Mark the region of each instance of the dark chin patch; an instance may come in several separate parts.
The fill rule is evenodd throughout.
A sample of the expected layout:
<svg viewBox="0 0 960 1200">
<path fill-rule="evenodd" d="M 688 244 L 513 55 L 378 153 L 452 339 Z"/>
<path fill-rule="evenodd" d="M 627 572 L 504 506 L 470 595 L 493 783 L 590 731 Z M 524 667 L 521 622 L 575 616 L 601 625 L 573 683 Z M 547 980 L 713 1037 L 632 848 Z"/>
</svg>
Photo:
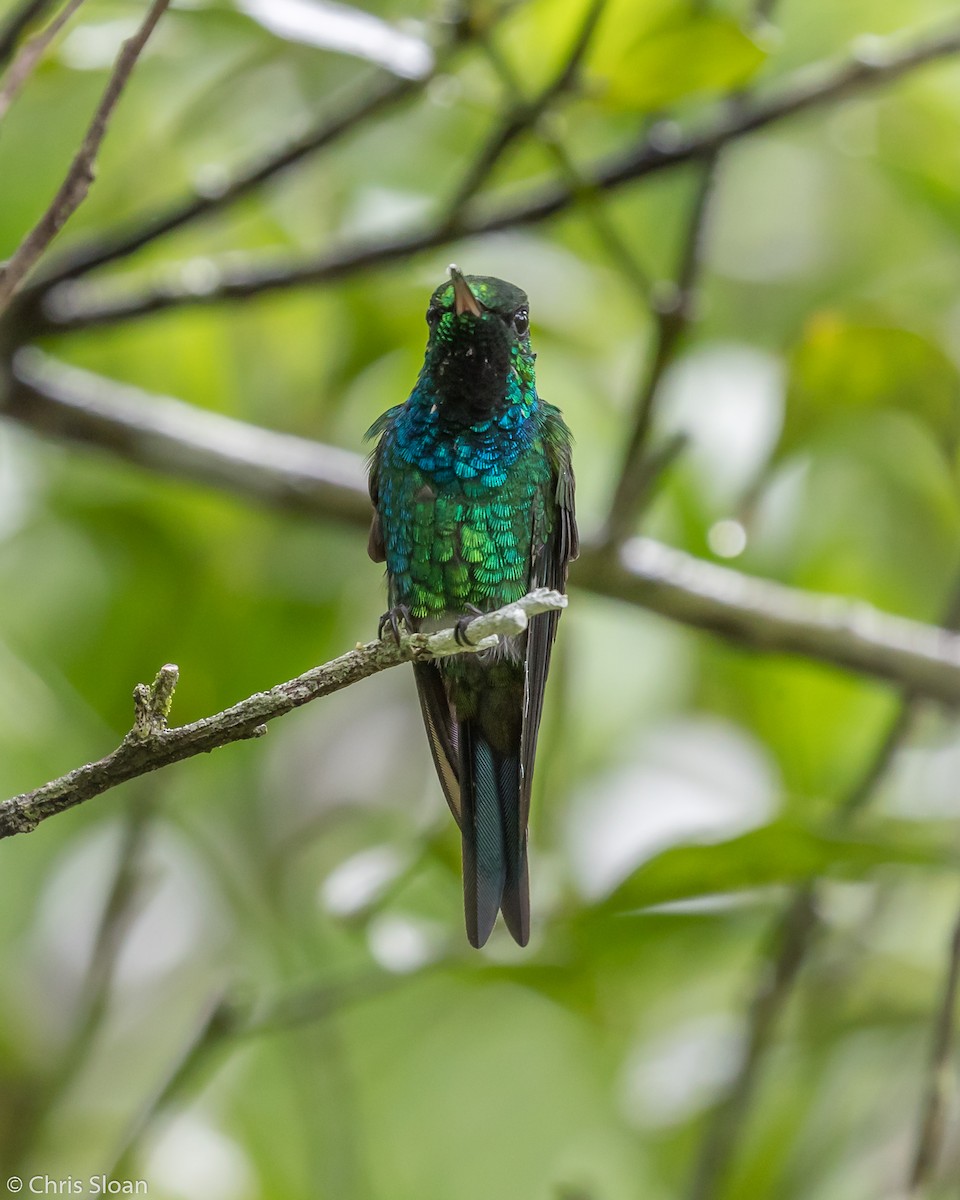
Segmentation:
<svg viewBox="0 0 960 1200">
<path fill-rule="evenodd" d="M 506 384 L 511 365 L 510 345 L 507 332 L 497 317 L 487 317 L 457 331 L 456 335 L 441 348 L 433 365 L 432 374 L 437 396 L 446 417 L 458 423 L 472 424 L 491 416 L 502 407 L 505 401 Z"/>
</svg>

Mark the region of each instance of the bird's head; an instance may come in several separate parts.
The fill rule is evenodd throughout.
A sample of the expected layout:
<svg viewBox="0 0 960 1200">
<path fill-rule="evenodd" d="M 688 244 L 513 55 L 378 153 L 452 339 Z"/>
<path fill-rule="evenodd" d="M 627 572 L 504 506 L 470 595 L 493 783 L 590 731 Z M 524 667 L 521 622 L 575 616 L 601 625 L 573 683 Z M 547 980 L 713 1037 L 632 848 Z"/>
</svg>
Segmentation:
<svg viewBox="0 0 960 1200">
<path fill-rule="evenodd" d="M 494 277 L 464 276 L 455 265 L 449 266 L 449 280 L 438 287 L 431 298 L 426 316 L 429 332 L 424 368 L 432 383 L 438 401 L 448 417 L 470 424 L 492 415 L 507 403 L 511 373 L 532 375 L 533 356 L 530 350 L 528 302 L 526 294 L 514 285 Z"/>
</svg>

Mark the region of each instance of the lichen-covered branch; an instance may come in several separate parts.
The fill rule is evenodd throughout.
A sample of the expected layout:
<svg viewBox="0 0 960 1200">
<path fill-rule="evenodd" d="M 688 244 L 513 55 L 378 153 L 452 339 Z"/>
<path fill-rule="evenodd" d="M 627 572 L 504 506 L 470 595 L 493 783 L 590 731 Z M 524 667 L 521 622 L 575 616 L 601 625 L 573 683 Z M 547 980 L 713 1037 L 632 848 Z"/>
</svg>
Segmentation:
<svg viewBox="0 0 960 1200">
<path fill-rule="evenodd" d="M 94 165 L 114 109 L 149 38 L 170 0 L 153 0 L 146 16 L 136 33 L 123 43 L 109 80 L 79 149 L 73 159 L 65 177 L 45 213 L 24 238 L 11 257 L 0 269 L 0 313 L 5 309 L 28 275 L 63 226 L 84 200 L 94 177 Z"/>
<path fill-rule="evenodd" d="M 139 685 L 134 692 L 135 716 L 132 730 L 110 755 L 78 768 L 56 780 L 0 803 L 0 838 L 31 831 L 44 820 L 134 778 L 236 741 L 259 737 L 266 733 L 266 723 L 314 700 L 340 690 L 374 674 L 403 663 L 483 650 L 495 645 L 500 637 L 523 633 L 531 616 L 566 607 L 566 596 L 540 588 L 515 603 L 475 618 L 465 629 L 466 645 L 457 640 L 454 630 L 402 636 L 399 643 L 389 639 L 367 643 L 334 660 L 244 700 L 226 710 L 184 726 L 169 728 L 166 720 L 179 672 L 171 663 L 163 667 L 151 686 Z"/>
<path fill-rule="evenodd" d="M 118 296 L 69 282 L 32 301 L 27 323 L 34 332 L 81 328 L 138 318 L 176 306 L 229 302 L 274 290 L 333 281 L 441 246 L 459 237 L 492 233 L 536 223 L 568 209 L 581 199 L 583 188 L 562 180 L 537 190 L 534 194 L 468 215 L 452 231 L 446 219 L 376 240 L 342 245 L 296 265 L 255 263 L 235 270 L 223 269 L 213 285 L 196 290 L 179 283 Z M 698 128 L 685 134 L 657 126 L 618 152 L 580 171 L 582 185 L 593 191 L 609 191 L 655 173 L 710 156 L 719 147 L 798 114 L 894 80 L 918 68 L 960 52 L 960 24 L 954 22 L 942 30 L 918 36 L 906 45 L 891 41 L 872 45 L 870 52 L 837 65 L 802 70 L 771 95 L 746 99 L 733 108 L 725 103 Z"/>
</svg>

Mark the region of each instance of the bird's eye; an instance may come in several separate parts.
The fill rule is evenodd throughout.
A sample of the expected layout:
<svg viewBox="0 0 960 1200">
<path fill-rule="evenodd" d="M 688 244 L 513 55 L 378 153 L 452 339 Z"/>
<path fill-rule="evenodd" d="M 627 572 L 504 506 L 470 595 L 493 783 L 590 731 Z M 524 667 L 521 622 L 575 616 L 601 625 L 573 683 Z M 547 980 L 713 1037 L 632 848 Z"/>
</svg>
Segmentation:
<svg viewBox="0 0 960 1200">
<path fill-rule="evenodd" d="M 518 335 L 523 336 L 527 333 L 529 326 L 529 314 L 528 309 L 524 306 L 518 310 L 514 315 L 513 321 L 514 327 Z"/>
<path fill-rule="evenodd" d="M 432 306 L 427 310 L 426 317 L 426 321 L 431 328 L 435 327 L 439 321 L 441 316 L 441 309 Z"/>
</svg>

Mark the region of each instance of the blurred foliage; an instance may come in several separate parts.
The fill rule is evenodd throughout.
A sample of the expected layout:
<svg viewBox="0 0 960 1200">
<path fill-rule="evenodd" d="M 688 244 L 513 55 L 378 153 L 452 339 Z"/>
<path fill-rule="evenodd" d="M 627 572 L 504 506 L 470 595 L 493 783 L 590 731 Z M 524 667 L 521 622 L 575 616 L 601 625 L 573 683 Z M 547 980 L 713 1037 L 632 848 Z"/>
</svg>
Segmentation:
<svg viewBox="0 0 960 1200">
<path fill-rule="evenodd" d="M 841 829 L 837 810 L 873 762 L 896 707 L 889 689 L 818 666 L 740 650 L 578 591 L 563 621 L 542 739 L 533 825 L 534 940 L 522 953 L 499 930 L 484 953 L 470 952 L 461 929 L 458 840 L 434 778 L 409 677 L 392 671 L 284 719 L 265 738 L 147 777 L 3 844 L 0 883 L 0 1173 L 146 1178 L 156 1200 L 520 1200 L 663 1200 L 685 1195 L 699 1141 L 741 1055 L 749 997 L 791 887 L 819 876 L 820 934 L 762 1071 L 759 1095 L 718 1198 L 866 1200 L 895 1193 L 907 1170 L 957 889 L 958 733 L 955 717 L 927 710 L 867 809 Z M 884 89 L 855 95 L 737 142 L 719 159 L 697 323 L 658 390 L 654 439 L 685 430 L 689 448 L 663 479 L 644 528 L 700 556 L 725 552 L 720 523 L 742 527 L 737 567 L 811 590 L 853 595 L 925 621 L 940 619 L 960 567 L 959 63 L 948 60 Z M 15 794 L 109 750 L 130 725 L 130 689 L 169 660 L 182 669 L 173 718 L 185 723 L 338 654 L 375 630 L 384 592 L 361 532 L 276 513 L 0 425 L 0 793 Z M 405 397 L 420 363 L 425 302 L 451 256 L 471 272 L 504 275 L 529 290 L 541 388 L 574 428 L 582 526 L 588 536 L 603 518 L 653 336 L 648 307 L 578 210 L 549 223 L 475 240 L 336 283 L 48 339 L 48 349 L 73 363 L 222 413 L 355 449 L 375 415 Z M 335 108 L 374 68 L 330 42 L 331 9 L 300 4 L 301 37 L 270 31 L 284 6 L 184 0 L 169 11 L 119 108 L 89 198 L 60 240 L 61 249 L 217 181 Z M 202 279 L 214 255 L 294 260 L 346 237 L 374 237 L 438 215 L 505 104 L 490 56 L 473 47 L 418 94 L 213 218 L 192 224 L 109 272 L 123 282 Z M 585 85 L 550 118 L 576 162 L 604 156 L 664 115 L 684 120 L 861 40 L 956 15 L 947 0 L 783 0 L 759 28 L 745 0 L 610 0 L 585 64 Z M 0 255 L 11 251 L 59 183 L 118 46 L 144 8 L 133 0 L 87 0 L 0 128 Z M 651 280 L 674 275 L 699 165 L 609 194 L 604 212 Z M 584 15 L 581 0 L 529 0 L 491 35 L 531 95 L 556 74 Z M 425 0 L 366 0 L 388 54 L 421 45 L 433 14 Z M 556 168 L 535 137 L 525 137 L 499 163 L 489 184 L 509 194 Z M 952 1137 L 931 1198 L 955 1194 L 960 1143 Z M 224 995 L 232 1006 L 193 1053 L 203 1022 Z"/>
</svg>

